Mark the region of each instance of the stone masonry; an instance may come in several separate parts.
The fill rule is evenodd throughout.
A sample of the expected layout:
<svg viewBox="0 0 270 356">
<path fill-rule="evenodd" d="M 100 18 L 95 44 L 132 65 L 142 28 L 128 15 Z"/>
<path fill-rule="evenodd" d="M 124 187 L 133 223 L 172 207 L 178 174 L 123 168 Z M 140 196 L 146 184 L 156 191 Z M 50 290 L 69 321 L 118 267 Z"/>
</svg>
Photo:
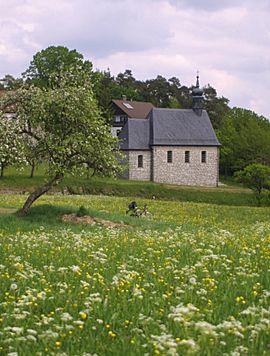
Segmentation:
<svg viewBox="0 0 270 356">
<path fill-rule="evenodd" d="M 188 146 L 184 147 L 155 146 L 153 149 L 153 181 L 156 182 L 174 184 L 196 186 L 217 186 L 218 182 L 219 151 L 218 147 L 192 147 Z M 171 149 L 173 157 L 172 163 L 167 163 L 167 151 Z M 185 163 L 185 151 L 190 151 L 190 163 Z M 201 152 L 206 150 L 206 163 L 201 163 Z"/>
<path fill-rule="evenodd" d="M 148 180 L 148 182 L 151 178 L 151 151 L 142 150 L 142 151 L 137 150 L 135 151 L 129 151 L 128 156 L 129 154 L 129 179 L 132 180 Z M 138 167 L 138 158 L 139 154 L 143 156 L 143 167 L 141 168 Z"/>
<path fill-rule="evenodd" d="M 218 179 L 219 151 L 218 147 L 204 147 L 176 146 L 172 147 L 168 146 L 154 146 L 152 151 L 129 151 L 129 179 L 134 180 L 152 180 L 155 182 L 180 185 L 201 186 L 210 186 L 215 187 L 218 183 Z M 138 155 L 143 155 L 143 168 L 138 168 Z M 172 163 L 167 163 L 167 152 L 172 150 Z M 190 151 L 190 163 L 185 163 L 185 151 Z M 201 163 L 201 152 L 206 150 L 206 163 Z"/>
</svg>

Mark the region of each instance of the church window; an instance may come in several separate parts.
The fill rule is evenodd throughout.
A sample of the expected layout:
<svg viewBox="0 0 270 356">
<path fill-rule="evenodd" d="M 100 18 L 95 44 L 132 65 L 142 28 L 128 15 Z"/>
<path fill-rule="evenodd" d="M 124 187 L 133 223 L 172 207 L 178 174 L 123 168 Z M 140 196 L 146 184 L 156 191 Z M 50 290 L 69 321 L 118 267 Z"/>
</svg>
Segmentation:
<svg viewBox="0 0 270 356">
<path fill-rule="evenodd" d="M 206 151 L 202 151 L 201 154 L 201 161 L 202 163 L 206 163 Z"/>
<path fill-rule="evenodd" d="M 143 168 L 143 155 L 138 155 L 138 168 Z"/>
<path fill-rule="evenodd" d="M 167 151 L 167 163 L 172 163 L 173 158 L 172 151 Z"/>
<path fill-rule="evenodd" d="M 185 163 L 190 163 L 190 151 L 185 151 Z"/>
</svg>

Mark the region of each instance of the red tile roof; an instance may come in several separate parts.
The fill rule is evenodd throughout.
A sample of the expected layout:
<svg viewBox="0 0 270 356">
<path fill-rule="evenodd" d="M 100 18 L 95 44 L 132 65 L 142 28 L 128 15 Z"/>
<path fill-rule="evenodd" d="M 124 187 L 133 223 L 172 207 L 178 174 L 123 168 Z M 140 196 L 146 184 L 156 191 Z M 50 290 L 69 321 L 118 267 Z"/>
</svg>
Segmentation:
<svg viewBox="0 0 270 356">
<path fill-rule="evenodd" d="M 153 103 L 147 102 L 132 101 L 122 100 L 112 100 L 113 103 L 119 108 L 130 118 L 146 118 L 149 113 L 154 107 Z"/>
</svg>

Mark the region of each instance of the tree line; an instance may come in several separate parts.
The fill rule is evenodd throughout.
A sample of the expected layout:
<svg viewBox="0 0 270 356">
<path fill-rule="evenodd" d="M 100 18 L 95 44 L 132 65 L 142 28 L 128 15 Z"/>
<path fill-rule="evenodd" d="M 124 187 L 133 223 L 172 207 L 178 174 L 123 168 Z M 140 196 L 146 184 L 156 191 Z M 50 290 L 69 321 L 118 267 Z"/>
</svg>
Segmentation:
<svg viewBox="0 0 270 356">
<path fill-rule="evenodd" d="M 76 66 L 77 70 L 87 74 L 90 82 L 92 92 L 102 115 L 109 124 L 112 116 L 112 99 L 122 99 L 124 95 L 128 100 L 143 101 L 151 102 L 154 106 L 164 108 L 179 108 L 188 109 L 192 107 L 191 91 L 193 86 L 184 85 L 179 78 L 175 77 L 167 79 L 160 75 L 153 79 L 139 80 L 134 77 L 132 71 L 128 69 L 116 76 L 112 75 L 109 69 L 105 71 L 94 70 L 91 62 L 83 59 L 82 55 L 75 50 L 70 50 L 61 46 L 56 47 L 52 46 L 36 54 L 27 70 L 23 73 L 21 78 L 16 79 L 10 75 L 6 75 L 0 82 L 0 89 L 14 91 L 27 83 L 43 90 L 56 87 L 61 73 L 69 72 L 71 67 Z M 258 163 L 270 165 L 270 123 L 266 118 L 246 109 L 229 106 L 229 99 L 218 95 L 214 87 L 209 84 L 203 88 L 204 98 L 204 107 L 208 113 L 219 140 L 222 145 L 220 152 L 220 173 L 228 176 L 232 175 L 237 171 L 253 163 Z M 30 156 L 28 161 L 34 164 L 34 160 Z M 83 85 L 83 78 L 77 80 Z M 68 79 L 72 81 L 72 75 Z"/>
</svg>

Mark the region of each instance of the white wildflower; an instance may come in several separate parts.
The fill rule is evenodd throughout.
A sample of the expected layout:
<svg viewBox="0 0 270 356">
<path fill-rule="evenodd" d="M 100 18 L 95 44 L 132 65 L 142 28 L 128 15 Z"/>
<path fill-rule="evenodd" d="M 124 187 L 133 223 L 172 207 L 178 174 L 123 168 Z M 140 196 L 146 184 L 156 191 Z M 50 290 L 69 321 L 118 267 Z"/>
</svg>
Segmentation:
<svg viewBox="0 0 270 356">
<path fill-rule="evenodd" d="M 196 343 L 193 339 L 184 339 L 180 341 L 179 344 L 180 345 L 184 345 L 189 347 L 194 351 L 198 349 L 198 345 Z"/>
<path fill-rule="evenodd" d="M 73 318 L 68 312 L 64 312 L 66 313 L 63 313 L 60 319 L 65 322 L 73 320 Z"/>
<path fill-rule="evenodd" d="M 190 284 L 194 285 L 198 282 L 197 281 L 195 277 L 191 277 L 189 280 Z"/>
<path fill-rule="evenodd" d="M 80 272 L 80 267 L 76 265 L 73 265 L 69 268 L 73 271 L 72 272 L 76 273 Z"/>
<path fill-rule="evenodd" d="M 195 328 L 201 332 L 203 334 L 208 335 L 215 336 L 219 335 L 214 331 L 216 330 L 216 326 L 209 323 L 205 321 L 200 321 L 196 323 L 195 324 Z"/>
</svg>

